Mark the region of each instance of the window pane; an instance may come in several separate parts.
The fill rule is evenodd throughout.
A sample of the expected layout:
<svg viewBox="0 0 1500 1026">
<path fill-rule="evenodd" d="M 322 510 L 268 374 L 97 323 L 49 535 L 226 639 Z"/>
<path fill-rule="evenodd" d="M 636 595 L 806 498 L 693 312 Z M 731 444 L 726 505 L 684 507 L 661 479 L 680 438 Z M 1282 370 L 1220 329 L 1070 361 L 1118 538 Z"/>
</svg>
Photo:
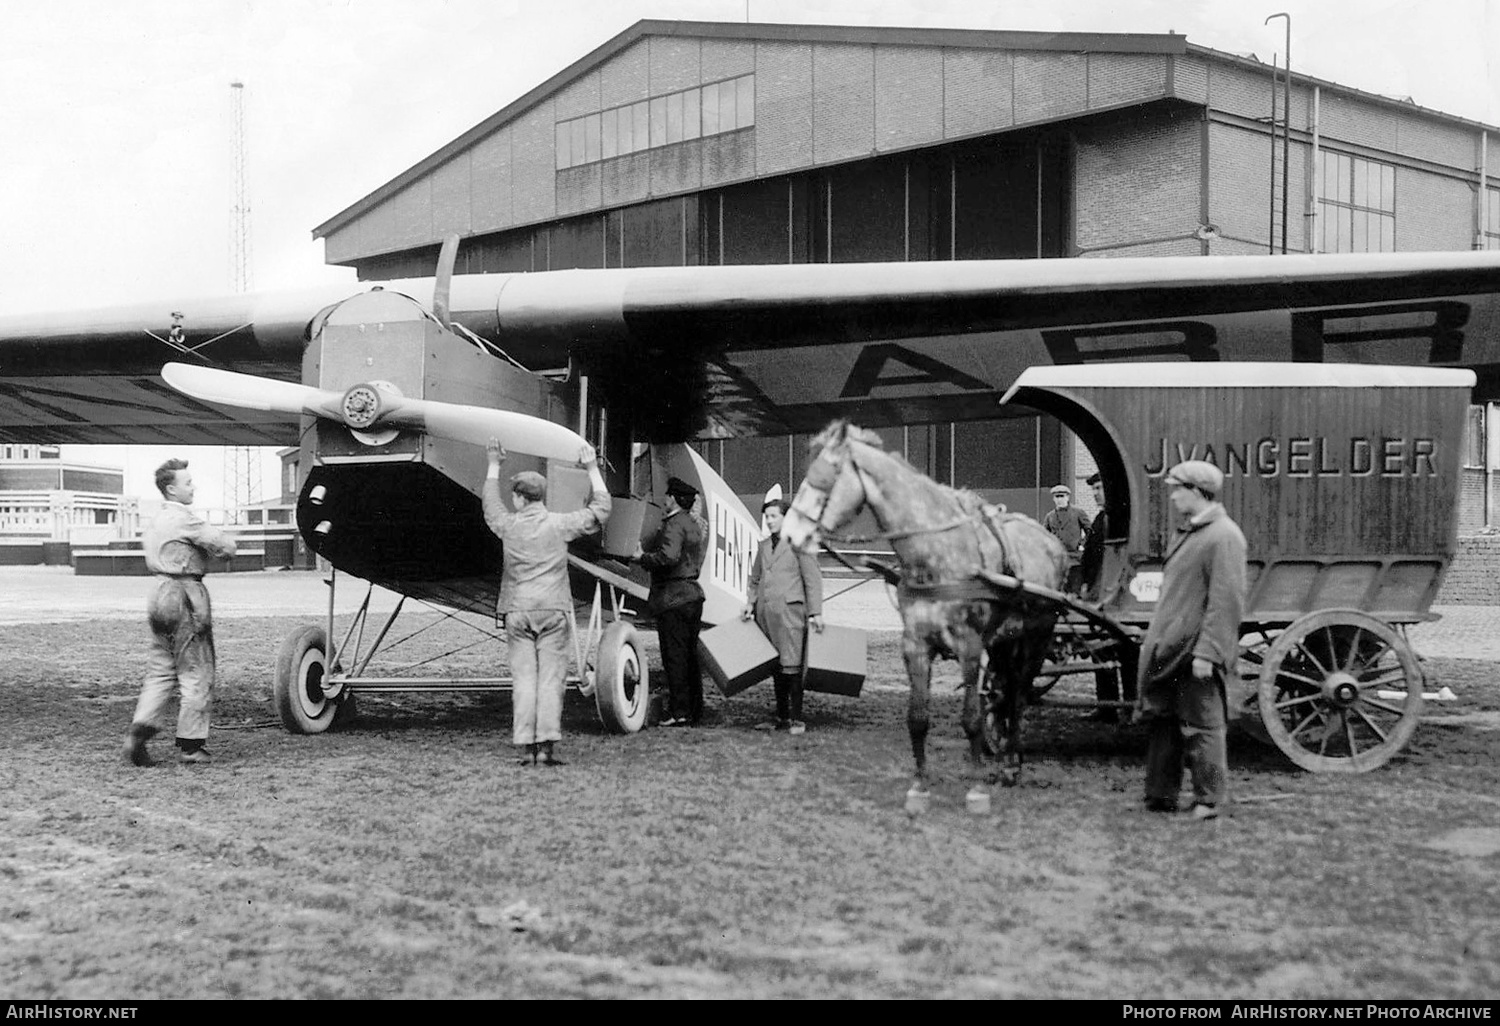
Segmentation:
<svg viewBox="0 0 1500 1026">
<path fill-rule="evenodd" d="M 700 103 L 701 91 L 697 89 L 692 89 L 683 94 L 683 139 L 688 140 L 699 138 L 702 133 Z"/>
<path fill-rule="evenodd" d="M 1333 199 L 1336 186 L 1337 162 L 1337 155 L 1325 149 L 1321 154 L 1322 160 L 1322 176 L 1320 198 Z"/>
<path fill-rule="evenodd" d="M 1390 216 L 1380 217 L 1381 227 L 1381 252 L 1395 252 L 1395 218 Z"/>
<path fill-rule="evenodd" d="M 1340 153 L 1337 157 L 1337 176 L 1335 186 L 1335 194 L 1334 198 L 1341 202 L 1346 203 L 1351 201 L 1352 159 Z"/>
<path fill-rule="evenodd" d="M 1337 252 L 1351 252 L 1351 244 L 1352 224 L 1351 211 L 1347 208 L 1336 208 L 1337 234 Z"/>
<path fill-rule="evenodd" d="M 649 145 L 653 147 L 664 145 L 666 141 L 666 107 L 665 98 L 660 97 L 650 100 L 650 126 Z"/>
<path fill-rule="evenodd" d="M 1382 210 L 1393 213 L 1395 209 L 1395 190 L 1394 186 L 1395 170 L 1394 166 L 1382 165 L 1381 171 L 1382 177 Z"/>
<path fill-rule="evenodd" d="M 746 75 L 737 80 L 736 95 L 736 123 L 738 128 L 746 128 L 754 125 L 754 75 Z"/>
<path fill-rule="evenodd" d="M 1353 210 L 1352 215 L 1352 223 L 1353 229 L 1351 246 L 1353 252 L 1368 252 L 1371 248 L 1368 243 L 1367 229 L 1368 215 L 1364 210 Z"/>
<path fill-rule="evenodd" d="M 1368 187 L 1369 172 L 1373 169 L 1369 162 L 1358 160 L 1354 162 L 1353 204 L 1357 206 L 1366 206 L 1375 205 L 1370 202 Z M 1376 184 L 1375 204 L 1378 204 L 1378 178 Z"/>
<path fill-rule="evenodd" d="M 580 118 L 575 120 L 570 123 L 572 131 L 571 151 L 571 161 L 570 166 L 575 166 L 585 162 L 586 146 L 586 136 L 584 119 Z"/>
<path fill-rule="evenodd" d="M 585 162 L 597 162 L 601 157 L 600 116 L 596 114 L 582 118 L 585 134 Z"/>
<path fill-rule="evenodd" d="M 649 118 L 648 105 L 644 100 L 631 106 L 634 126 L 634 150 L 641 150 L 646 149 L 649 143 Z"/>
<path fill-rule="evenodd" d="M 567 121 L 556 124 L 555 153 L 555 165 L 558 170 L 571 166 L 570 155 L 571 125 Z"/>
<path fill-rule="evenodd" d="M 634 151 L 633 132 L 633 120 L 630 106 L 617 109 L 617 154 L 623 155 Z"/>
<path fill-rule="evenodd" d="M 601 158 L 606 159 L 616 156 L 618 152 L 618 109 L 612 109 L 600 113 L 600 124 Z"/>
<path fill-rule="evenodd" d="M 706 136 L 720 132 L 719 121 L 718 85 L 705 86 L 701 91 L 702 97 L 702 134 Z"/>
<path fill-rule="evenodd" d="M 735 80 L 729 80 L 718 84 L 718 98 L 720 131 L 731 131 L 737 127 L 736 116 L 736 85 Z"/>
<path fill-rule="evenodd" d="M 665 141 L 669 144 L 681 141 L 683 137 L 683 127 L 682 94 L 678 93 L 666 96 L 666 132 Z"/>
</svg>

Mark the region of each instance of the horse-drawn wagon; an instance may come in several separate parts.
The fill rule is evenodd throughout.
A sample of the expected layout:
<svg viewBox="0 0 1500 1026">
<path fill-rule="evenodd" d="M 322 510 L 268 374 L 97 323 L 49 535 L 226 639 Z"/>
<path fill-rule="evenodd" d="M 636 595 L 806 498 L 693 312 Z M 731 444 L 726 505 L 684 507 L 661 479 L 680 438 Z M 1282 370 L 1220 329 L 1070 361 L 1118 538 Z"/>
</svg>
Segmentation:
<svg viewBox="0 0 1500 1026">
<path fill-rule="evenodd" d="M 996 515 L 971 494 L 934 484 L 854 428 L 830 428 L 784 529 L 794 540 L 818 540 L 868 504 L 901 563 L 900 595 L 913 700 L 909 718 L 921 787 L 929 658 L 948 654 L 965 665 L 965 724 L 976 760 L 983 748 L 1012 751 L 1012 777 L 1019 768 L 1019 722 L 1026 695 L 1065 669 L 1134 671 L 1136 646 L 1150 622 L 1175 526 L 1165 484 L 1166 470 L 1184 459 L 1208 460 L 1225 473 L 1223 502 L 1247 538 L 1247 595 L 1241 631 L 1241 694 L 1230 697 L 1240 720 L 1253 722 L 1298 765 L 1311 770 L 1360 772 L 1382 765 L 1407 742 L 1421 717 L 1423 672 L 1404 634 L 1407 626 L 1427 620 L 1455 547 L 1464 426 L 1475 375 L 1469 370 L 1321 364 L 1198 363 L 1035 366 L 1022 374 L 1001 401 L 1053 415 L 1088 447 L 1101 474 L 1109 529 L 1093 602 L 1062 594 L 1061 576 L 1030 518 Z M 1046 654 L 1024 642 L 1042 633 Z"/>
</svg>

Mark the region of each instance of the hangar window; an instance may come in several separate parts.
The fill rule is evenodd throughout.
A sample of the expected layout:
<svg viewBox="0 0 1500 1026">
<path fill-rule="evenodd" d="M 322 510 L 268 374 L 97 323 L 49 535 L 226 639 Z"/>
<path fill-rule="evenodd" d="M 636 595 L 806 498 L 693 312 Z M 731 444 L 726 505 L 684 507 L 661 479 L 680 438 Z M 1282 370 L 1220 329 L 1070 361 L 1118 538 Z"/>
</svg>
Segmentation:
<svg viewBox="0 0 1500 1026">
<path fill-rule="evenodd" d="M 1486 188 L 1484 199 L 1482 239 L 1482 245 L 1484 249 L 1493 250 L 1500 250 L 1500 188 Z"/>
<path fill-rule="evenodd" d="M 1395 250 L 1395 166 L 1325 150 L 1322 155 L 1319 189 L 1321 224 L 1320 252 L 1391 252 Z"/>
<path fill-rule="evenodd" d="M 755 122 L 755 83 L 751 74 L 657 97 L 556 123 L 555 138 L 555 168 L 560 170 L 708 136 L 752 127 Z"/>
</svg>

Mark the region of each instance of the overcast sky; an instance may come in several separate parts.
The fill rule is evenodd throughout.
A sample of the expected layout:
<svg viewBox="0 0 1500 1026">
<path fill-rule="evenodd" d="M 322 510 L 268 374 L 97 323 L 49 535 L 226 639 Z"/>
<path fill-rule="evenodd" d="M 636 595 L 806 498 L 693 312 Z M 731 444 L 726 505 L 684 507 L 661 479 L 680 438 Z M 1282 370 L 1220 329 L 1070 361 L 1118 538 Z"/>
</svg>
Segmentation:
<svg viewBox="0 0 1500 1026">
<path fill-rule="evenodd" d="M 353 280 L 352 271 L 325 267 L 310 230 L 641 18 L 800 23 L 1102 32 L 1176 32 L 1205 47 L 1284 60 L 1286 21 L 1263 19 L 1283 10 L 1291 15 L 1293 70 L 1495 125 L 1500 118 L 1500 0 L 1272 0 L 1261 6 L 1239 0 L 658 0 L 46 0 L 0 0 L 0 315 L 231 291 L 232 80 L 243 81 L 253 286 L 257 290 Z M 168 453 L 155 449 L 68 446 L 67 454 L 128 466 L 127 491 L 149 491 L 149 470 Z M 200 505 L 222 493 L 217 454 L 199 454 Z"/>
</svg>

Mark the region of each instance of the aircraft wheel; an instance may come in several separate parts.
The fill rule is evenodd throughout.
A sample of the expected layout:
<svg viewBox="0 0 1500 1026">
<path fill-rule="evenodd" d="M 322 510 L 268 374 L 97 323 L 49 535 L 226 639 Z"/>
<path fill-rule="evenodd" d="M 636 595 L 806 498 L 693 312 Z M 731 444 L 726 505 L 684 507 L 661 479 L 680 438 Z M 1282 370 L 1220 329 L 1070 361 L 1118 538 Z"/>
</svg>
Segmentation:
<svg viewBox="0 0 1500 1026">
<path fill-rule="evenodd" d="M 594 695 L 600 717 L 607 729 L 614 733 L 636 733 L 644 726 L 649 702 L 649 672 L 639 638 L 633 626 L 617 621 L 605 629 L 599 641 Z"/>
<path fill-rule="evenodd" d="M 322 686 L 326 670 L 326 633 L 322 626 L 310 625 L 294 631 L 285 638 L 278 653 L 273 687 L 275 704 L 284 726 L 293 733 L 312 734 L 324 732 L 335 722 L 339 703 L 325 694 Z"/>
</svg>

